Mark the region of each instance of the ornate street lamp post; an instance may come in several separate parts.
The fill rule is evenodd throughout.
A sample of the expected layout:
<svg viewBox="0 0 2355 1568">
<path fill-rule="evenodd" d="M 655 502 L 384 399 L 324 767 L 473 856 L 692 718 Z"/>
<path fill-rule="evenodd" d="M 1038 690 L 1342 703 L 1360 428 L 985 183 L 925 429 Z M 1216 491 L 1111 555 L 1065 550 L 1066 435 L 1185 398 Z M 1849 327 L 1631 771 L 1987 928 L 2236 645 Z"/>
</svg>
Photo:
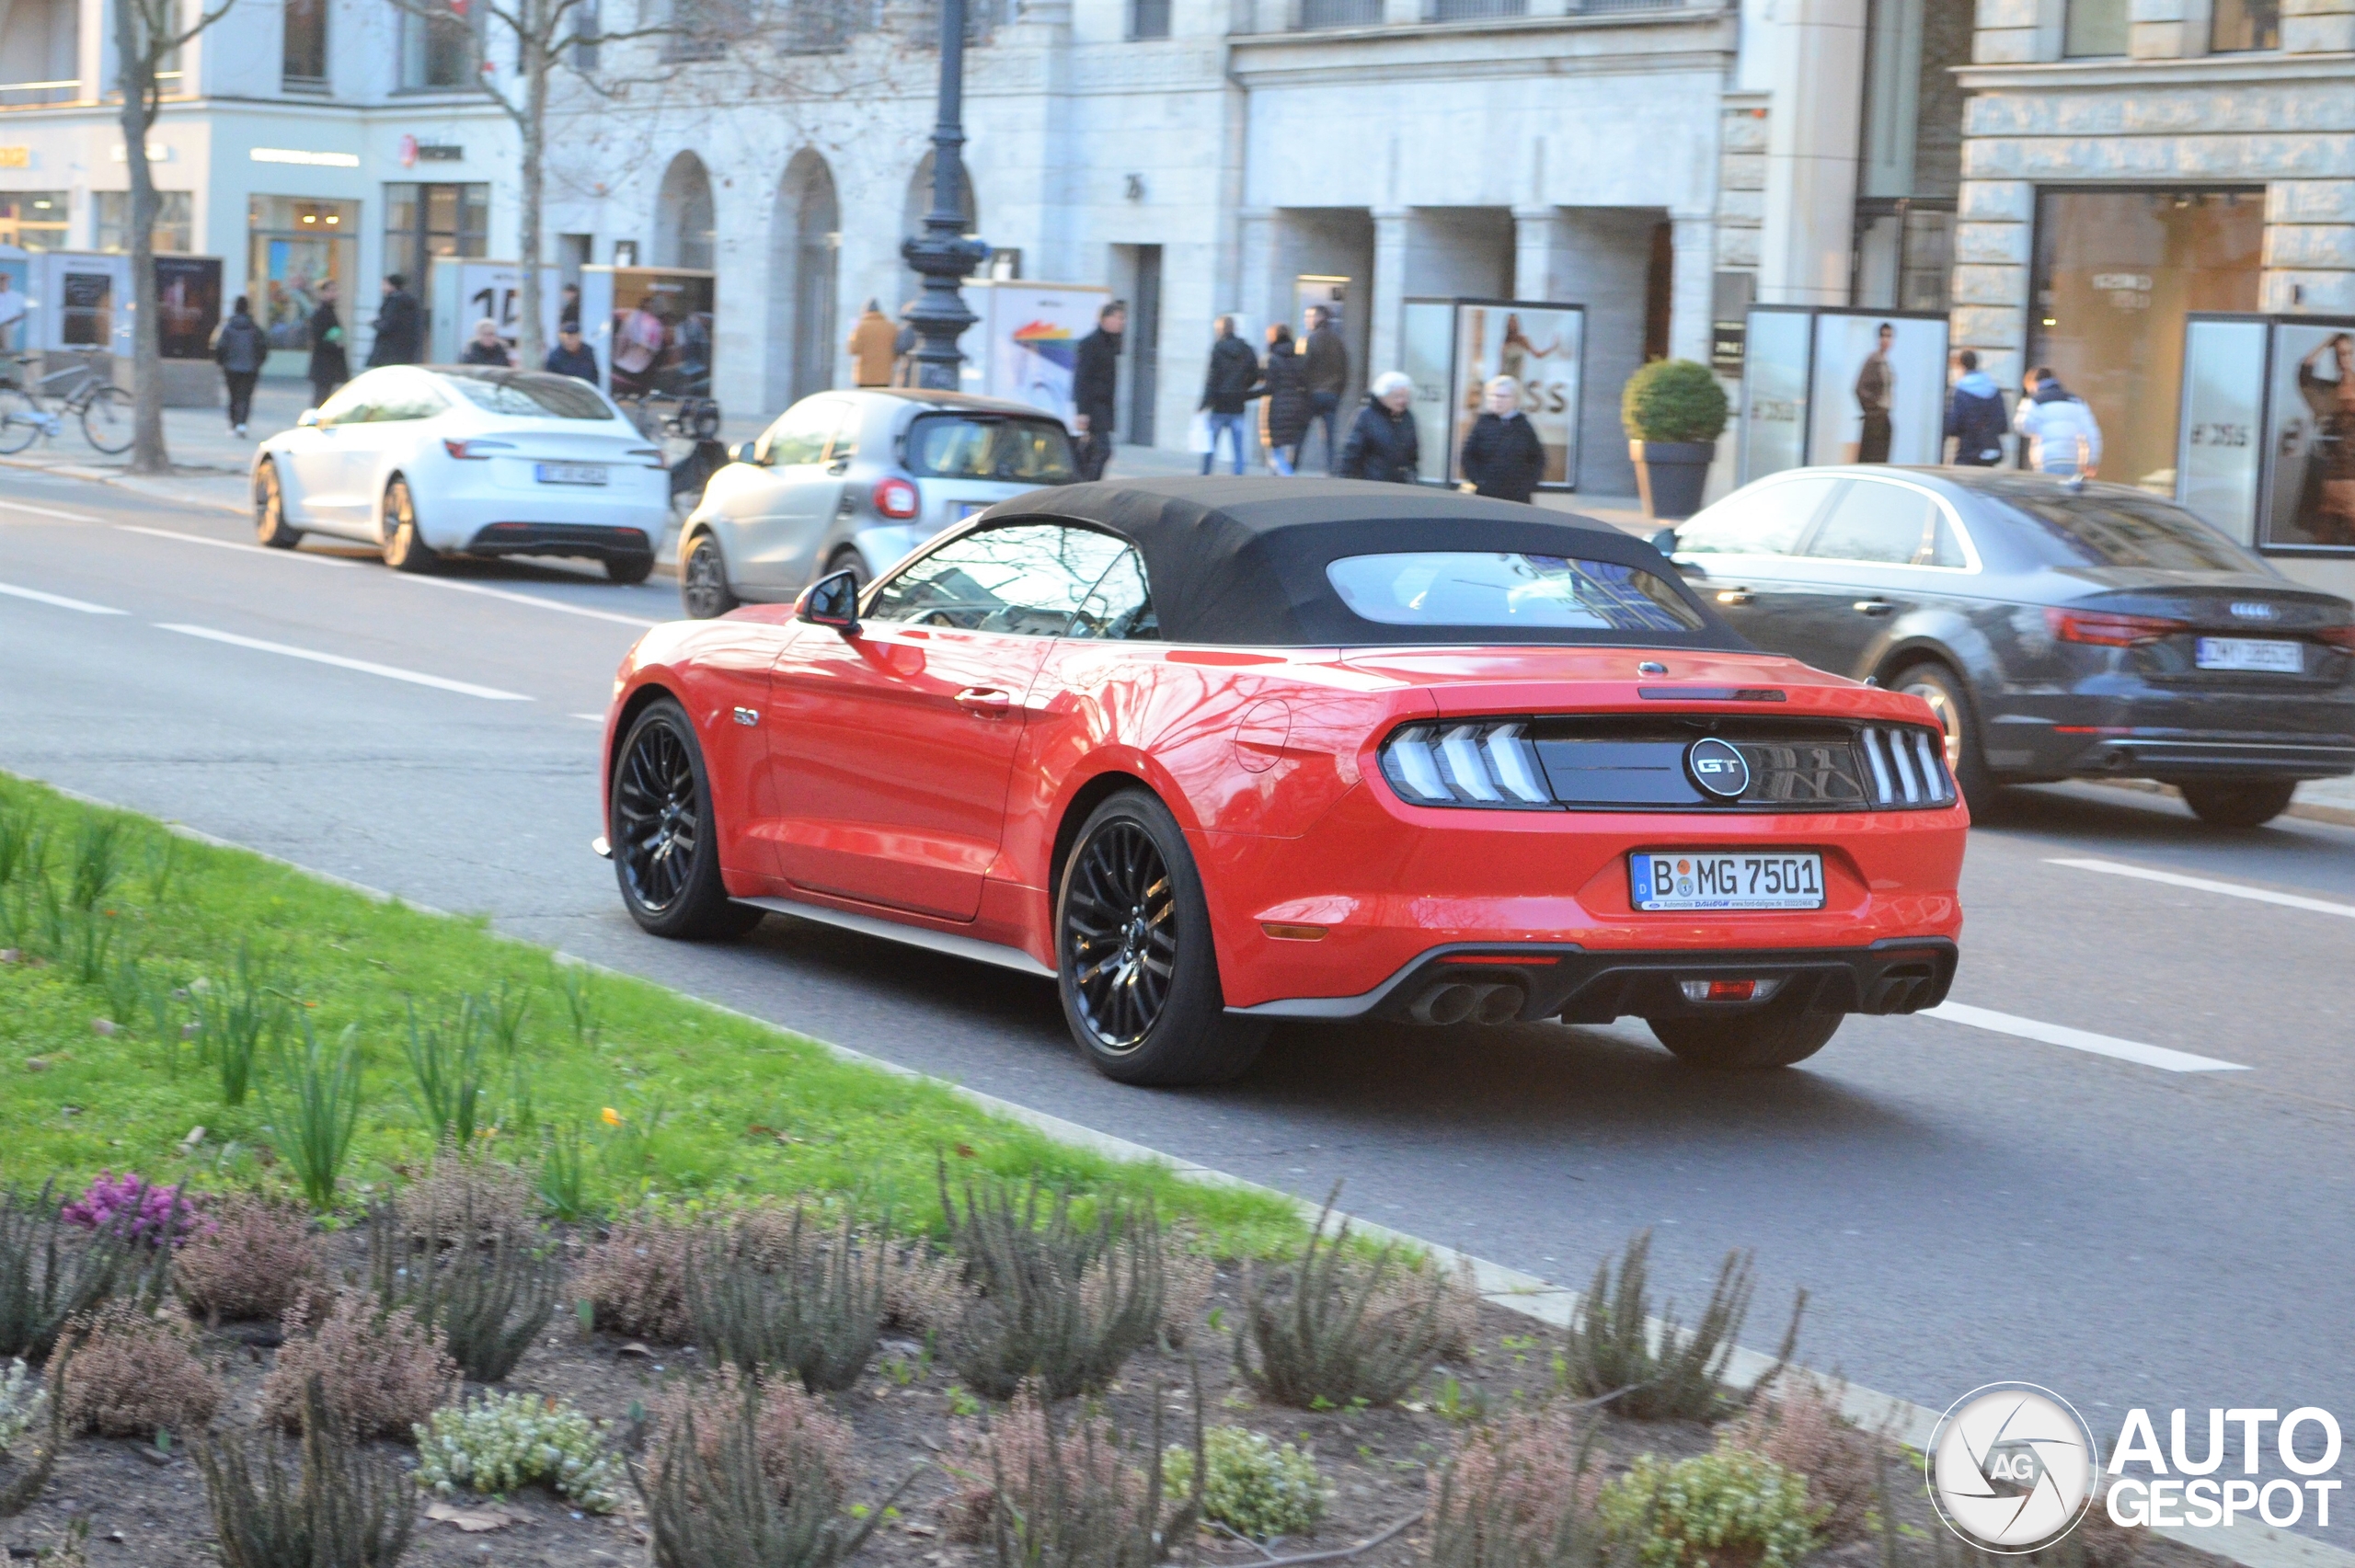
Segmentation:
<svg viewBox="0 0 2355 1568">
<path fill-rule="evenodd" d="M 962 357 L 958 348 L 959 338 L 976 319 L 960 297 L 959 281 L 975 270 L 990 253 L 987 245 L 966 235 L 962 197 L 967 186 L 961 157 L 961 85 L 966 0 L 939 0 L 941 29 L 937 119 L 933 136 L 934 160 L 932 205 L 924 221 L 924 232 L 904 241 L 902 252 L 910 268 L 922 275 L 922 292 L 909 317 L 921 341 L 915 351 L 918 385 L 930 389 L 958 391 Z"/>
</svg>

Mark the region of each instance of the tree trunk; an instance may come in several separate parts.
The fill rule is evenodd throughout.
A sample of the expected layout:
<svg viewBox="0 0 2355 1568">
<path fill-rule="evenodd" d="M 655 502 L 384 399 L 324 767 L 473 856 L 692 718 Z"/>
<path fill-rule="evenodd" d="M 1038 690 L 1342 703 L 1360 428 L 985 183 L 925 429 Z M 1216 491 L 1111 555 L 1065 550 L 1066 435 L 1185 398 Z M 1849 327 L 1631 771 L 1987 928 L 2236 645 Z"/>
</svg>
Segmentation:
<svg viewBox="0 0 2355 1568">
<path fill-rule="evenodd" d="M 158 475 L 172 472 L 164 430 L 159 310 L 154 261 L 153 231 L 160 203 L 147 158 L 147 133 L 155 121 L 155 40 L 140 37 L 143 8 L 132 0 L 119 0 L 114 7 L 117 55 L 121 63 L 121 121 L 130 186 L 128 247 L 131 266 L 133 323 L 133 439 L 128 469 L 133 474 Z"/>
<path fill-rule="evenodd" d="M 546 0 L 525 0 L 522 14 L 531 25 L 521 30 L 519 50 L 524 68 L 524 103 L 518 121 L 521 158 L 520 200 L 521 322 L 519 326 L 519 359 L 522 368 L 539 369 L 548 349 L 543 335 L 540 263 L 545 173 L 545 133 L 549 73 L 557 47 L 554 6 Z"/>
</svg>

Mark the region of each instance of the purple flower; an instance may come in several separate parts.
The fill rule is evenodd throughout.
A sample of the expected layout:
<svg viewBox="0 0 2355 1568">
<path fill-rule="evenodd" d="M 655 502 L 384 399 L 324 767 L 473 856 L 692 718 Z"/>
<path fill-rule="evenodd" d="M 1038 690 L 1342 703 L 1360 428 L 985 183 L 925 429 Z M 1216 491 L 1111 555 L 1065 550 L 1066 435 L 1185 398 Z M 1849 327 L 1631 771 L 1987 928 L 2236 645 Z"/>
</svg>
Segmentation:
<svg viewBox="0 0 2355 1568">
<path fill-rule="evenodd" d="M 80 1197 L 63 1206 L 62 1219 L 96 1231 L 120 1228 L 130 1239 L 155 1244 L 163 1239 L 167 1228 L 178 1227 L 172 1241 L 175 1246 L 212 1228 L 179 1186 L 157 1186 L 129 1172 L 119 1177 L 109 1171 L 102 1171 Z"/>
</svg>

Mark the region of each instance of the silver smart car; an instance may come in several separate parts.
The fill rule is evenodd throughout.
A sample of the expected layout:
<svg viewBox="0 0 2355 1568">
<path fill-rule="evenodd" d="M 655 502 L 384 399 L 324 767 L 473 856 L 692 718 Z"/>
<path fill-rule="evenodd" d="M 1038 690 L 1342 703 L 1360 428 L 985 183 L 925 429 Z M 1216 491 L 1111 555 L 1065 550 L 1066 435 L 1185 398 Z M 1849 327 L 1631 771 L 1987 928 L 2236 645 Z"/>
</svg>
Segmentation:
<svg viewBox="0 0 2355 1568">
<path fill-rule="evenodd" d="M 714 476 L 682 530 L 679 558 L 682 598 L 688 617 L 715 618 L 744 601 L 789 601 L 810 582 L 833 572 L 853 569 L 863 583 L 944 529 L 1001 499 L 1076 478 L 1073 442 L 1059 419 L 1026 404 L 943 392 L 871 388 L 816 394 L 793 405 L 757 440 L 741 444 Z"/>
</svg>

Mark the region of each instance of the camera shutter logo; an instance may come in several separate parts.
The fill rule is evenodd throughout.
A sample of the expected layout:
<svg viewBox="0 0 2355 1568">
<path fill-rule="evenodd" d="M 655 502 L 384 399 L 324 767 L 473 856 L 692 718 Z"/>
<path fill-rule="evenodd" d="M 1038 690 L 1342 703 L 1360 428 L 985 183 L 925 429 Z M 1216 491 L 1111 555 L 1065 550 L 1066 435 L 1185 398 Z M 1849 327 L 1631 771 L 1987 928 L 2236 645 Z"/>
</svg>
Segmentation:
<svg viewBox="0 0 2355 1568">
<path fill-rule="evenodd" d="M 1749 765 L 1740 750 L 1728 742 L 1711 736 L 1694 741 L 1687 750 L 1685 759 L 1687 769 L 1695 785 L 1710 797 L 1724 801 L 1738 799 L 1748 788 L 1751 781 Z"/>
<path fill-rule="evenodd" d="M 1964 1396 L 1943 1415 L 1930 1445 L 1926 1462 L 1932 1497 L 1943 1521 L 1967 1542 L 1991 1552 L 2014 1555 L 2039 1550 L 2065 1537 L 2083 1517 L 2093 1497 L 2099 1460 L 2090 1430 L 2067 1401 L 2038 1385 L 2010 1382 L 1986 1385 Z"/>
</svg>

